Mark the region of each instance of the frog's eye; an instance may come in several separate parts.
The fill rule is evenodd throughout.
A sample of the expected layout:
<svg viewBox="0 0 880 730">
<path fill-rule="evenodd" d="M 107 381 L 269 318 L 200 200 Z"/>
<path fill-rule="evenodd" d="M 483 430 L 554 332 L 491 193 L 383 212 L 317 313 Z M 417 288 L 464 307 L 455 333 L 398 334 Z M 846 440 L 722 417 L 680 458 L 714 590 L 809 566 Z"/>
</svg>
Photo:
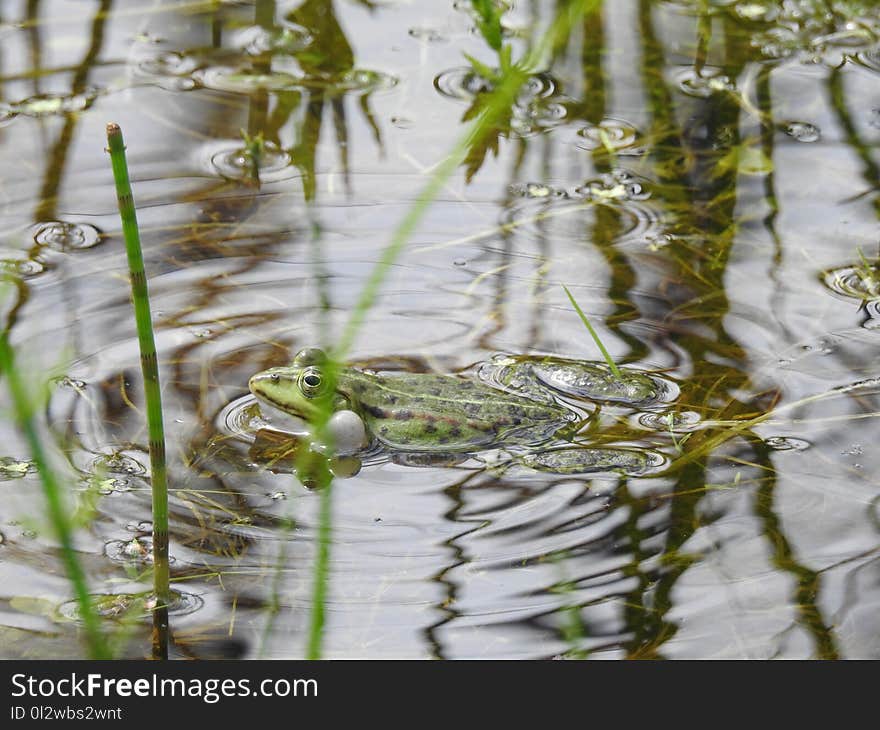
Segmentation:
<svg viewBox="0 0 880 730">
<path fill-rule="evenodd" d="M 304 370 L 300 377 L 300 387 L 304 395 L 311 398 L 320 394 L 324 389 L 324 379 L 320 371 L 316 368 L 311 367 Z"/>
<path fill-rule="evenodd" d="M 294 359 L 293 364 L 300 367 L 312 365 L 318 365 L 324 363 L 326 360 L 326 355 L 320 348 L 305 348 L 297 353 Z"/>
</svg>

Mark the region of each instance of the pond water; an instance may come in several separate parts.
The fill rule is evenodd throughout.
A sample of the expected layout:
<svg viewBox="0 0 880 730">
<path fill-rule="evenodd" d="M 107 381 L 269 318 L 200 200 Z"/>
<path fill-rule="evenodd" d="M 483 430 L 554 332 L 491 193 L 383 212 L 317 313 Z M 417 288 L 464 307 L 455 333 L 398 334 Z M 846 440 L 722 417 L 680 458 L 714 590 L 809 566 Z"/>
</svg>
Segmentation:
<svg viewBox="0 0 880 730">
<path fill-rule="evenodd" d="M 602 450 L 589 470 L 499 468 L 485 452 L 447 460 L 375 450 L 331 485 L 331 540 L 322 656 L 380 658 L 880 658 L 880 372 L 880 13 L 870 0 L 630 0 L 578 3 L 516 0 L 502 4 L 503 39 L 518 60 L 566 7 L 586 7 L 533 70 L 489 138 L 472 148 L 432 201 L 390 269 L 348 353 L 353 364 L 378 371 L 463 373 L 468 380 L 498 354 L 602 360 L 562 287 L 567 286 L 618 364 L 656 374 L 674 385 L 674 397 L 649 405 L 594 403 L 580 443 Z M 478 30 L 477 14 L 468 1 L 143 2 L 9 0 L 0 9 L 0 253 L 3 316 L 22 371 L 50 384 L 38 417 L 79 517 L 76 549 L 122 657 L 148 656 L 150 623 L 126 610 L 128 596 L 149 591 L 150 483 L 140 363 L 104 125 L 118 121 L 125 135 L 156 326 L 169 460 L 172 575 L 171 656 L 301 658 L 307 647 L 322 496 L 281 465 L 259 458 L 248 378 L 309 346 L 335 342 L 398 228 L 491 93 L 498 55 Z M 0 445 L 0 656 L 77 658 L 85 653 L 58 542 L 48 526 L 40 483 L 3 389 Z M 632 469 L 602 455 L 614 448 L 651 456 Z M 245 144 L 262 134 L 265 146 L 256 165 Z"/>
</svg>

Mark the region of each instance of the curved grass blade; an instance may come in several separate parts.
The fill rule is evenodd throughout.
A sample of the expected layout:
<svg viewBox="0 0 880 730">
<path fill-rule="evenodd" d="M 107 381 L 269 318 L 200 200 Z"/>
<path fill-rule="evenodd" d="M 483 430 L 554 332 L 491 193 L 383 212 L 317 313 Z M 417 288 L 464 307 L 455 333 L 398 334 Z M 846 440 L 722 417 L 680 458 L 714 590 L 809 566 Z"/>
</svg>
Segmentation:
<svg viewBox="0 0 880 730">
<path fill-rule="evenodd" d="M 612 358 L 584 313 L 576 301 L 568 288 L 564 284 L 562 286 L 571 303 L 599 349 L 612 372 L 617 378 L 621 378 L 621 373 L 618 367 Z"/>
</svg>

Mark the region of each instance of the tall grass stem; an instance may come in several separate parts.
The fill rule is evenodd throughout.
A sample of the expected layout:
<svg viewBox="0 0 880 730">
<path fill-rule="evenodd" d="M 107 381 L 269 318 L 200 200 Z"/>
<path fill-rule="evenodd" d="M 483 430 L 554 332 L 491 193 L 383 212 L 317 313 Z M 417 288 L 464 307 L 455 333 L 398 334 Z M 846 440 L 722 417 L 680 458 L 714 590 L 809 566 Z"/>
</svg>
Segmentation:
<svg viewBox="0 0 880 730">
<path fill-rule="evenodd" d="M 153 332 L 148 290 L 135 207 L 130 183 L 122 131 L 116 123 L 109 123 L 107 127 L 108 148 L 114 177 L 130 275 L 131 293 L 135 314 L 146 404 L 151 470 L 154 587 L 157 603 L 154 613 L 153 658 L 167 658 L 168 607 L 170 602 L 169 539 L 166 453 L 157 356 Z"/>
</svg>

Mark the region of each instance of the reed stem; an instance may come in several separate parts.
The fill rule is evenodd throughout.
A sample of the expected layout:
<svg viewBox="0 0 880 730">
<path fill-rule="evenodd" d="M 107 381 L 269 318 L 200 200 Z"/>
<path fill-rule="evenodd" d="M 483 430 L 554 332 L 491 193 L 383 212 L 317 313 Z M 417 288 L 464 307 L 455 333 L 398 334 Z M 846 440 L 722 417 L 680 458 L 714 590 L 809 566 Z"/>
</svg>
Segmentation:
<svg viewBox="0 0 880 730">
<path fill-rule="evenodd" d="M 146 278 L 135 207 L 129 177 L 122 131 L 116 123 L 109 123 L 107 127 L 108 150 L 110 155 L 129 267 L 132 298 L 136 320 L 147 415 L 151 470 L 154 586 L 157 603 L 154 613 L 153 642 L 153 658 L 167 659 L 168 607 L 170 602 L 169 539 L 166 455 L 159 375 Z"/>
</svg>

